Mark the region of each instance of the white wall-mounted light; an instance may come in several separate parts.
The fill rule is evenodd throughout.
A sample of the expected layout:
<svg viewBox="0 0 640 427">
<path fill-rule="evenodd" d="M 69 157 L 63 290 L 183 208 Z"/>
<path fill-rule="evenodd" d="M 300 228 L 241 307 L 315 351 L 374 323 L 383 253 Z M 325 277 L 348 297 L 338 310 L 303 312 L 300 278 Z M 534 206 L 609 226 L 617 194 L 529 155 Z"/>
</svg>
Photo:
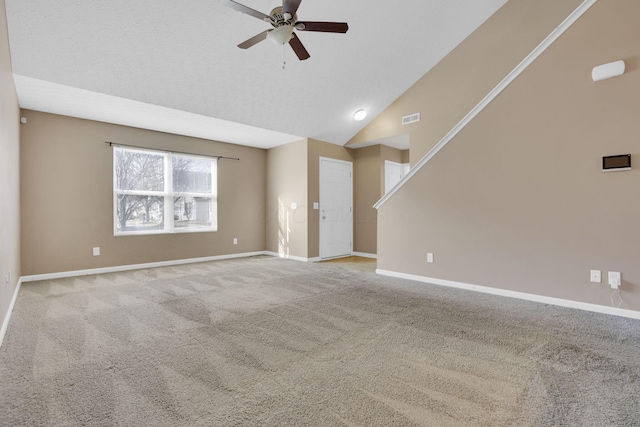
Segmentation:
<svg viewBox="0 0 640 427">
<path fill-rule="evenodd" d="M 354 120 L 359 121 L 361 121 L 365 119 L 367 115 L 366 111 L 363 109 L 358 109 L 353 115 Z"/>
<path fill-rule="evenodd" d="M 594 67 L 592 71 L 592 77 L 593 81 L 599 81 L 618 76 L 622 75 L 625 71 L 625 62 L 622 60 L 620 60 Z"/>
</svg>

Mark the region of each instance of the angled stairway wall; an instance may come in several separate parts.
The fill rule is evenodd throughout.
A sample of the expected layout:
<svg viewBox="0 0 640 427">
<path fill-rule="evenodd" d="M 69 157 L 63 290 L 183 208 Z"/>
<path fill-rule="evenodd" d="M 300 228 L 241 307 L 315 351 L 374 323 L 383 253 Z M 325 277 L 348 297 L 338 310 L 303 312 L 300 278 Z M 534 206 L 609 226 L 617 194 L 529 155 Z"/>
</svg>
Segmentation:
<svg viewBox="0 0 640 427">
<path fill-rule="evenodd" d="M 601 156 L 632 153 L 632 164 L 640 164 L 639 144 L 640 76 L 638 69 L 640 32 L 634 18 L 640 15 L 640 3 L 633 0 L 599 0 L 519 77 L 379 209 L 378 246 L 378 269 L 598 305 L 640 311 L 640 228 L 637 220 L 640 209 L 640 170 L 636 167 L 629 172 L 601 173 Z M 548 23 L 550 17 L 529 4 L 523 16 L 515 12 L 526 3 L 512 0 L 477 33 L 494 35 L 496 40 L 513 29 L 506 11 L 527 18 L 531 27 L 537 18 Z M 627 61 L 627 73 L 621 77 L 596 83 L 589 78 L 593 66 L 619 59 Z M 452 80 L 439 99 L 427 98 L 423 92 L 414 96 L 425 105 L 440 104 L 463 115 L 468 104 L 445 98 L 447 88 L 456 93 L 460 86 Z M 614 294 L 606 284 L 589 282 L 590 269 L 606 271 L 622 271 L 621 295 Z M 412 160 L 418 158 L 413 149 L 422 154 L 432 147 L 434 138 L 422 138 L 426 131 L 411 133 Z M 393 107 L 400 115 L 405 101 L 415 95 L 408 91 Z M 427 251 L 435 254 L 435 263 L 426 263 Z M 383 137 L 372 129 L 364 130 L 371 137 Z M 493 64 L 493 57 L 486 57 L 486 63 Z M 509 34 L 517 39 L 519 32 Z M 473 64 L 482 70 L 483 64 Z"/>
</svg>

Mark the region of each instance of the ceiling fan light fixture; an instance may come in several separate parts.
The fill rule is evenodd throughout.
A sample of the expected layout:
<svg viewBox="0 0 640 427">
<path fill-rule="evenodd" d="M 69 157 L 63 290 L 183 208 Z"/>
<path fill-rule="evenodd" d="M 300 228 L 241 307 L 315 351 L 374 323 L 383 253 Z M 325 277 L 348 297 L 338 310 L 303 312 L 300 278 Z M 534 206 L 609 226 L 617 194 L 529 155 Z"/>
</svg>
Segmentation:
<svg viewBox="0 0 640 427">
<path fill-rule="evenodd" d="M 363 109 L 358 109 L 353 115 L 354 120 L 359 121 L 361 121 L 365 119 L 367 115 L 367 112 Z"/>
<path fill-rule="evenodd" d="M 268 32 L 266 38 L 272 42 L 277 45 L 283 45 L 287 43 L 291 40 L 293 31 L 293 26 L 289 25 L 283 25 Z"/>
<path fill-rule="evenodd" d="M 274 28 L 265 31 L 239 44 L 238 47 L 242 49 L 247 49 L 264 40 L 268 39 L 277 45 L 282 45 L 289 44 L 300 61 L 308 59 L 310 55 L 300 40 L 293 31 L 296 29 L 302 31 L 320 32 L 329 33 L 346 33 L 348 30 L 348 24 L 344 22 L 299 21 L 296 13 L 302 0 L 282 0 L 282 6 L 275 7 L 268 15 L 241 4 L 234 0 L 218 0 L 228 7 L 239 12 L 252 16 L 268 23 Z"/>
</svg>

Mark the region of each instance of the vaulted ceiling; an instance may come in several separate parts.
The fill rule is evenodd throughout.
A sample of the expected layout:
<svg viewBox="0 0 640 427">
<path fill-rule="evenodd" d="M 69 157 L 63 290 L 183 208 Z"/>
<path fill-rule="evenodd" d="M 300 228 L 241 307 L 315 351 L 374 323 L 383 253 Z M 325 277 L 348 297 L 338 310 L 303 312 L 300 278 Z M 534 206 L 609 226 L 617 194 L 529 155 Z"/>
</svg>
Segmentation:
<svg viewBox="0 0 640 427">
<path fill-rule="evenodd" d="M 505 0 L 407 0 L 400 2 L 361 0 L 303 0 L 298 10 L 299 20 L 349 22 L 347 34 L 296 32 L 312 57 L 300 62 L 289 46 L 280 46 L 264 41 L 247 50 L 238 49 L 237 44 L 271 27 L 263 21 L 227 8 L 216 0 L 108 0 L 5 0 L 6 4 L 12 62 L 20 105 L 24 108 L 264 148 L 268 148 L 308 137 L 343 145 L 373 118 L 380 113 L 507 1 Z M 267 14 L 279 4 L 278 0 L 237 0 L 250 7 Z M 353 121 L 353 112 L 361 107 L 367 110 L 368 118 L 360 122 Z"/>
</svg>

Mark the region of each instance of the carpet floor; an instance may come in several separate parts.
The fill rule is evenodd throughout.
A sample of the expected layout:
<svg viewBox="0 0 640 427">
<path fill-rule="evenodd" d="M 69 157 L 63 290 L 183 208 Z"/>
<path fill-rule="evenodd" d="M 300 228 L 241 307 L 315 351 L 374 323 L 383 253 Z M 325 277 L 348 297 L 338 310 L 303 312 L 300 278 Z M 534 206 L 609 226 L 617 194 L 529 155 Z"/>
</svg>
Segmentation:
<svg viewBox="0 0 640 427">
<path fill-rule="evenodd" d="M 0 349 L 0 426 L 490 426 L 640 426 L 640 321 L 631 320 L 383 277 L 338 263 L 309 264 L 266 257 L 240 259 L 28 283 L 22 285 L 4 343 Z"/>
</svg>

